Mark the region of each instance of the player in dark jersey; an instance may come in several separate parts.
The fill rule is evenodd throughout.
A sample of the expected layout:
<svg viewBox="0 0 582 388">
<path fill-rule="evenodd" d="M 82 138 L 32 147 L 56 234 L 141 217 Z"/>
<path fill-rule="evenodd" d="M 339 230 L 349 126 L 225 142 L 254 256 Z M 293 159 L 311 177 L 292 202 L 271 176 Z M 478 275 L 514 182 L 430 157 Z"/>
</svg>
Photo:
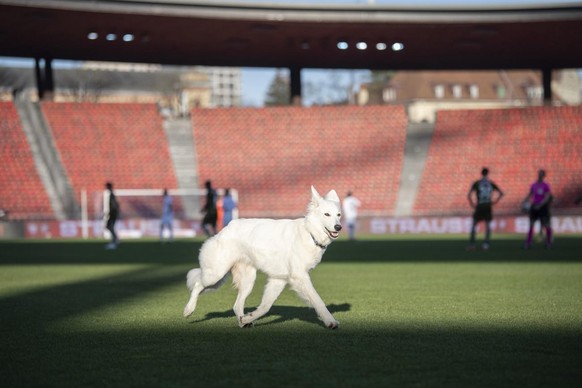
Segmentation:
<svg viewBox="0 0 582 388">
<path fill-rule="evenodd" d="M 119 243 L 118 237 L 115 230 L 115 224 L 118 218 L 119 214 L 119 204 L 113 191 L 113 184 L 110 182 L 106 182 L 106 189 L 108 196 L 108 200 L 106 203 L 105 214 L 106 228 L 110 233 L 112 239 L 110 243 L 106 245 L 106 249 L 116 249 Z"/>
<path fill-rule="evenodd" d="M 212 185 L 211 181 L 209 179 L 204 183 L 207 191 L 206 196 L 206 202 L 204 206 L 201 211 L 204 215 L 202 223 L 202 227 L 206 235 L 210 237 L 216 234 L 217 230 L 217 209 L 216 205 L 217 201 L 217 194 Z"/>
<path fill-rule="evenodd" d="M 489 248 L 491 229 L 490 231 L 490 223 L 493 219 L 492 210 L 492 205 L 496 204 L 504 195 L 500 188 L 488 178 L 489 171 L 488 168 L 483 168 L 481 173 L 483 177 L 473 183 L 468 193 L 468 199 L 470 204 L 474 209 L 473 220 L 470 237 L 470 242 L 468 250 L 475 250 L 476 225 L 481 221 L 485 221 L 485 239 L 483 245 L 483 249 L 486 250 Z M 495 199 L 493 200 L 494 192 L 498 193 Z M 476 197 L 476 202 L 474 201 L 474 197 Z"/>
</svg>

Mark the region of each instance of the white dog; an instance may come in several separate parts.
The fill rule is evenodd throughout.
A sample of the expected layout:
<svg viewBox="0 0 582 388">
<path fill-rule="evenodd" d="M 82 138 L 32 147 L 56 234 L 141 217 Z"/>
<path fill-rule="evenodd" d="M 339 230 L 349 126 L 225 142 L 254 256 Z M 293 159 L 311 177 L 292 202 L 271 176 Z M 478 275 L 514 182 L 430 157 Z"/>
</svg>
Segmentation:
<svg viewBox="0 0 582 388">
<path fill-rule="evenodd" d="M 328 310 L 312 284 L 309 273 L 320 261 L 328 245 L 337 238 L 342 227 L 340 222 L 341 214 L 340 200 L 334 189 L 322 198 L 312 185 L 312 195 L 305 218 L 276 220 L 268 219 L 242 219 L 234 220 L 218 234 L 205 242 L 200 251 L 199 260 L 200 268 L 190 270 L 187 275 L 187 285 L 192 294 L 184 310 L 184 316 L 188 317 L 194 312 L 199 294 L 204 291 L 218 288 L 226 279 L 228 272 L 232 272 L 233 282 L 238 290 L 238 295 L 233 309 L 238 319 L 239 327 L 251 327 L 254 321 L 267 313 L 287 284 L 314 309 L 327 328 L 335 329 L 340 325 Z M 261 303 L 255 311 L 244 315 L 244 302 L 253 289 L 257 269 L 265 273 L 268 277 Z"/>
</svg>

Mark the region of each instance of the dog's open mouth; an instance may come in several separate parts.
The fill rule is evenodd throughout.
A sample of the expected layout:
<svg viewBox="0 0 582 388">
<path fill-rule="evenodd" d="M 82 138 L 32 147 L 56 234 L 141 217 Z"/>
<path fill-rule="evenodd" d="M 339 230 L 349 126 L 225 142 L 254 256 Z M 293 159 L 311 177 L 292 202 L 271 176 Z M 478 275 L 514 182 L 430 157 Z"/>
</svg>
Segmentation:
<svg viewBox="0 0 582 388">
<path fill-rule="evenodd" d="M 339 232 L 335 231 L 331 231 L 326 228 L 326 230 L 328 234 L 330 237 L 330 238 L 334 239 L 338 238 L 339 234 Z"/>
</svg>

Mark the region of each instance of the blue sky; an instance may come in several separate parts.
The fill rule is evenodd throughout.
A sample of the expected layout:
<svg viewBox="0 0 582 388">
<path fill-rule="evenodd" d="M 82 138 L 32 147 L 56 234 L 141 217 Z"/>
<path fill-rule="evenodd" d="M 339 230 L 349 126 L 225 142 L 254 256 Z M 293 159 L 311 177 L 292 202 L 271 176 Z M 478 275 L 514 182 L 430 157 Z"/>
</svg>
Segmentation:
<svg viewBox="0 0 582 388">
<path fill-rule="evenodd" d="M 334 92 L 323 90 L 316 96 L 309 96 L 306 92 L 305 84 L 310 83 L 315 85 L 324 86 L 335 80 L 347 90 L 350 84 L 358 85 L 365 81 L 369 72 L 366 70 L 338 70 L 316 69 L 303 69 L 301 73 L 302 82 L 304 85 L 303 95 L 304 95 L 303 101 L 304 105 L 312 105 L 318 102 L 325 102 L 327 96 Z M 277 69 L 251 68 L 242 68 L 242 77 L 243 104 L 250 106 L 262 106 L 268 88 L 277 73 Z M 287 72 L 287 68 L 282 70 Z"/>
</svg>

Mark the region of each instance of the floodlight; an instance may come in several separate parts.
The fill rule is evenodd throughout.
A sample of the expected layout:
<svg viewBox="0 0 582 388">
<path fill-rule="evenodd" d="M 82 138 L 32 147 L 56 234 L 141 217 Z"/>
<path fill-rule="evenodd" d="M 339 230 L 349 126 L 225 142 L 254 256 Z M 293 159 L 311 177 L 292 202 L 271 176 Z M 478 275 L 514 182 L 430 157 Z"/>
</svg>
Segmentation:
<svg viewBox="0 0 582 388">
<path fill-rule="evenodd" d="M 367 48 L 367 43 L 365 42 L 359 42 L 356 44 L 356 48 L 359 50 L 366 50 Z"/>
<path fill-rule="evenodd" d="M 392 49 L 394 51 L 400 51 L 404 49 L 404 44 L 399 42 L 395 42 L 394 44 L 393 42 Z"/>
</svg>

